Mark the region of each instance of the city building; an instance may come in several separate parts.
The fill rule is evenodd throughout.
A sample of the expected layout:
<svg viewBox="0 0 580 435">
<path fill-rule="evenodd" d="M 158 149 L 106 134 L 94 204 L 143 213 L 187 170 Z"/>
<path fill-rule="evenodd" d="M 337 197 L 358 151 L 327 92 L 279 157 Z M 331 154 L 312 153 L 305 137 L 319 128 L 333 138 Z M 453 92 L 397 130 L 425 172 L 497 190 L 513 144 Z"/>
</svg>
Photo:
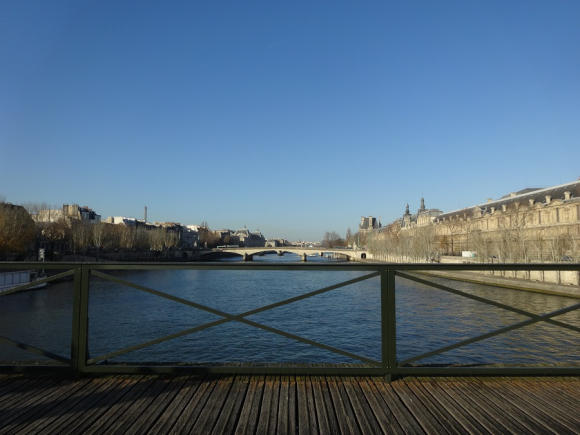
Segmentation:
<svg viewBox="0 0 580 435">
<path fill-rule="evenodd" d="M 436 245 L 435 249 L 442 254 L 461 255 L 463 251 L 474 251 L 481 257 L 494 257 L 522 261 L 548 260 L 556 261 L 580 255 L 580 179 L 572 182 L 545 188 L 528 188 L 507 194 L 496 200 L 489 199 L 485 202 L 460 209 L 444 213 L 437 209 L 426 209 L 422 198 L 420 207 L 416 214 L 411 215 L 408 204 L 403 216 L 381 230 L 393 233 L 408 231 L 409 235 L 420 234 L 415 231 L 428 231 Z"/>
<path fill-rule="evenodd" d="M 266 245 L 266 240 L 264 236 L 259 232 L 252 232 L 245 228 L 235 232 L 233 235 L 235 237 L 239 240 L 239 245 L 247 247 L 262 247 Z"/>
<path fill-rule="evenodd" d="M 420 206 L 416 214 L 411 214 L 409 210 L 409 204 L 406 205 L 405 212 L 401 220 L 400 224 L 402 229 L 408 229 L 416 227 L 419 227 L 431 224 L 436 220 L 437 216 L 441 215 L 442 211 L 438 209 L 426 209 L 425 204 L 424 198 L 421 197 Z"/>
<path fill-rule="evenodd" d="M 64 204 L 61 209 L 40 209 L 37 213 L 31 214 L 33 220 L 38 223 L 44 223 L 57 222 L 63 220 L 69 224 L 73 221 L 81 221 L 92 224 L 101 222 L 101 216 L 87 206 L 79 206 L 75 204 L 70 205 Z"/>
<path fill-rule="evenodd" d="M 359 232 L 366 232 L 374 230 L 381 228 L 381 224 L 379 220 L 377 218 L 370 216 L 366 217 L 362 216 L 361 219 L 359 226 Z"/>
</svg>

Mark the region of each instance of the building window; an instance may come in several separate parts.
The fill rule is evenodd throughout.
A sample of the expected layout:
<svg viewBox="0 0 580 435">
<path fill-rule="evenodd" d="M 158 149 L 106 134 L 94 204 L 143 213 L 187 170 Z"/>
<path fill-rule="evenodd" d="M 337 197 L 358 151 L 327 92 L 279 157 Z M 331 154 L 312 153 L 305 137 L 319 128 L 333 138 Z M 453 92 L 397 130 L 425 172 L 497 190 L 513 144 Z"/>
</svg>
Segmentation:
<svg viewBox="0 0 580 435">
<path fill-rule="evenodd" d="M 539 210 L 538 215 L 538 223 L 540 226 L 542 222 L 541 219 L 541 213 Z"/>
<path fill-rule="evenodd" d="M 559 223 L 560 221 L 560 210 L 558 209 L 556 209 L 556 222 Z"/>
<path fill-rule="evenodd" d="M 577 219 L 577 221 L 580 221 L 580 205 L 576 205 Z"/>
</svg>

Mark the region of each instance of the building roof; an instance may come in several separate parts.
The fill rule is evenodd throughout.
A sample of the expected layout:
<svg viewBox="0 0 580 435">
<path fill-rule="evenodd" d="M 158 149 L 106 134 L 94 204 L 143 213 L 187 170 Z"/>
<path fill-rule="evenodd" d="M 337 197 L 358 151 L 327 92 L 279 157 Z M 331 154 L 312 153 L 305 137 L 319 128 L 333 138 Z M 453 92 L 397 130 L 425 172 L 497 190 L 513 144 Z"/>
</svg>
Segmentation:
<svg viewBox="0 0 580 435">
<path fill-rule="evenodd" d="M 491 207 L 498 207 L 502 205 L 525 202 L 532 199 L 536 202 L 543 202 L 546 196 L 551 196 L 552 199 L 563 198 L 565 192 L 571 192 L 571 198 L 576 198 L 580 197 L 580 179 L 572 182 L 567 183 L 546 188 L 529 188 L 523 189 L 513 194 L 509 194 L 502 197 L 500 199 L 474 205 L 464 208 L 441 214 L 438 218 L 443 218 L 458 214 L 462 214 L 468 211 L 476 208 L 485 209 Z"/>
</svg>

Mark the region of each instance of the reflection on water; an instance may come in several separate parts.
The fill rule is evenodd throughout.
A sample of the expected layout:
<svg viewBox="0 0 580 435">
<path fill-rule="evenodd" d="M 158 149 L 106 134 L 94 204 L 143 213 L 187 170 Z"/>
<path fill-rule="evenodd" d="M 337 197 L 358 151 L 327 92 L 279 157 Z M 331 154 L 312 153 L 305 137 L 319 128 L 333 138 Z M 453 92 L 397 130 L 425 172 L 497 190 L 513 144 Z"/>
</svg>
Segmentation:
<svg viewBox="0 0 580 435">
<path fill-rule="evenodd" d="M 120 271 L 113 274 L 123 279 L 175 295 L 230 314 L 238 314 L 362 275 L 368 272 L 300 271 L 260 271 L 166 270 L 162 271 Z M 249 320 L 372 359 L 380 360 L 380 283 L 377 277 L 339 289 L 249 316 Z M 397 359 L 402 360 L 527 319 L 521 315 L 402 279 L 397 277 Z M 90 357 L 94 357 L 221 319 L 214 314 L 93 277 L 91 281 L 89 318 Z M 226 322 L 217 326 L 114 358 L 109 361 L 174 362 L 359 362 L 343 356 L 237 322 Z M 420 364 L 457 364 L 514 363 L 535 364 L 554 363 L 572 365 L 580 363 L 578 333 L 542 322 L 416 362 Z M 72 283 L 65 282 L 34 291 L 1 297 L 0 334 L 66 356 L 70 354 Z M 433 278 L 455 288 L 538 314 L 550 312 L 577 303 L 575 299 L 517 291 Z M 29 355 L 2 344 L 0 360 L 38 359 L 37 355 Z M 275 255 L 255 257 L 255 261 L 296 262 L 297 256 L 286 254 L 283 258 Z M 580 312 L 575 311 L 555 319 L 580 327 Z M 319 257 L 309 257 L 309 261 L 329 261 Z"/>
</svg>

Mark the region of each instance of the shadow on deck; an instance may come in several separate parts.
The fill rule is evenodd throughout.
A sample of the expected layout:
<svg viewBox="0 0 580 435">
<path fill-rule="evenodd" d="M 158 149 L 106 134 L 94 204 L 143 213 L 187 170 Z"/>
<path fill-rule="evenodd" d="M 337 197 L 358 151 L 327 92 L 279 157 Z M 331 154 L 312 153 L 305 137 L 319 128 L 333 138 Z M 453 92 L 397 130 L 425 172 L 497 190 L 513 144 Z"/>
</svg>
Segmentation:
<svg viewBox="0 0 580 435">
<path fill-rule="evenodd" d="M 543 378 L 489 377 L 467 378 L 405 378 L 387 384 L 381 378 L 363 377 L 285 376 L 220 376 L 202 377 L 124 376 L 92 377 L 76 379 L 41 376 L 0 375 L 0 433 L 169 433 L 425 433 L 485 433 L 489 432 L 580 433 L 580 377 Z"/>
</svg>

